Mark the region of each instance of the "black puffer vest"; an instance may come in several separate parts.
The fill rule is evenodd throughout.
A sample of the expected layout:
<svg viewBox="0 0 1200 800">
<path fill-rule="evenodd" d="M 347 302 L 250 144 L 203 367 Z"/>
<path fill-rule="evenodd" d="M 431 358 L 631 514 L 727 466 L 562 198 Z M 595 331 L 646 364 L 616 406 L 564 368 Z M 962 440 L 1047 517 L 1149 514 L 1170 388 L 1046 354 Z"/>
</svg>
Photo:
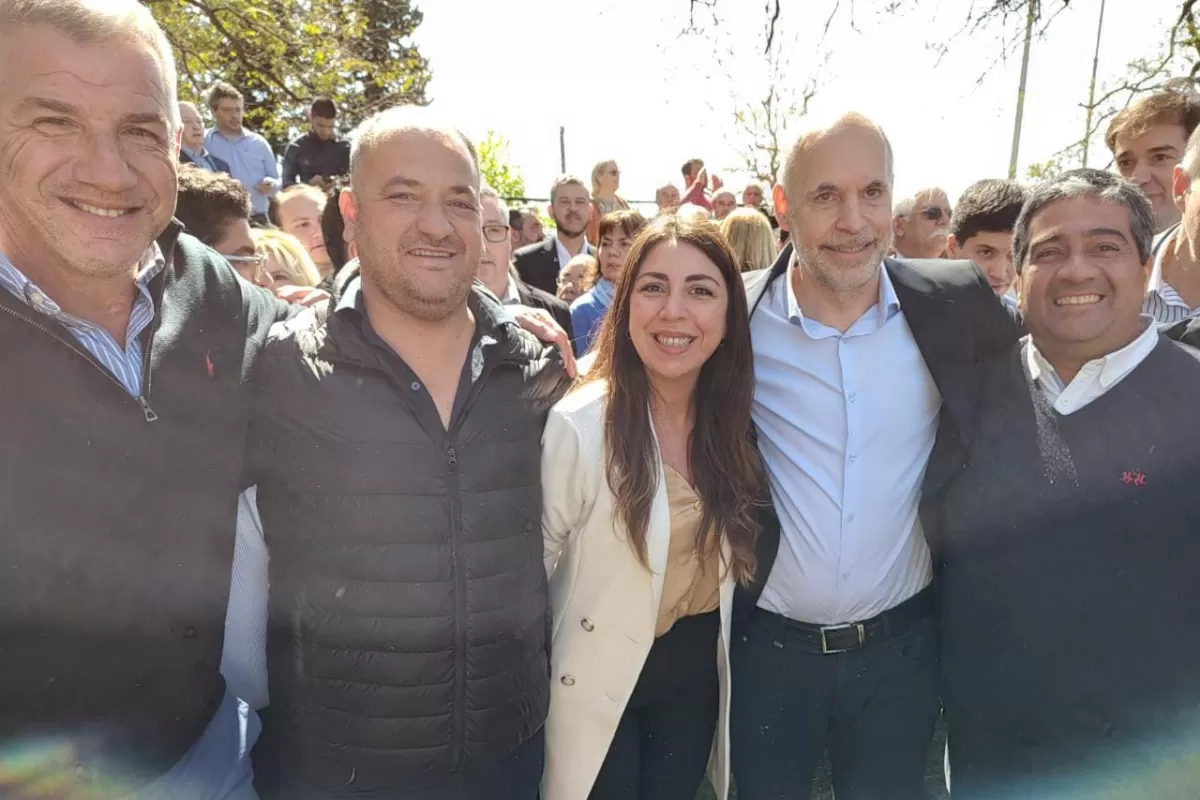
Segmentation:
<svg viewBox="0 0 1200 800">
<path fill-rule="evenodd" d="M 565 389 L 566 379 L 557 356 L 511 322 L 496 300 L 477 290 L 471 298 L 480 340 L 468 362 L 475 376 L 446 430 L 416 374 L 372 331 L 352 278 L 348 298 L 331 313 L 312 311 L 283 326 L 271 337 L 259 366 L 252 440 L 258 459 L 258 503 L 271 556 L 268 660 L 271 699 L 256 764 L 261 792 L 289 797 L 388 796 L 421 786 L 446 785 L 458 776 L 499 762 L 541 729 L 548 707 L 548 611 L 541 536 L 540 439 L 548 410 Z"/>
</svg>

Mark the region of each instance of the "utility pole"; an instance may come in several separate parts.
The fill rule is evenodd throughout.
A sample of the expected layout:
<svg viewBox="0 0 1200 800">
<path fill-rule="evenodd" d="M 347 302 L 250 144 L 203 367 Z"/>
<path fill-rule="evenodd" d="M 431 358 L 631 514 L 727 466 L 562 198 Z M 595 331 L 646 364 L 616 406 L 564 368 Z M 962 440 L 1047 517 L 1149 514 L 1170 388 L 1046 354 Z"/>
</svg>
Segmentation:
<svg viewBox="0 0 1200 800">
<path fill-rule="evenodd" d="M 1027 20 L 1024 43 L 1024 48 L 1018 93 L 1008 179 L 1016 180 L 1025 95 L 1032 37 L 1034 25 L 1037 15 L 1038 0 L 1027 0 Z"/>
<path fill-rule="evenodd" d="M 1096 79 L 1097 75 L 1106 0 L 1100 0 L 1100 11 L 1089 91 L 1088 103 L 1086 109 L 1085 133 L 1082 143 L 1082 166 L 1086 168 L 1088 163 L 1090 140 L 1092 136 L 1092 124 L 1094 111 Z"/>
<path fill-rule="evenodd" d="M 560 174 L 566 174 L 565 142 L 565 126 L 560 126 L 559 134 L 560 140 Z"/>
</svg>

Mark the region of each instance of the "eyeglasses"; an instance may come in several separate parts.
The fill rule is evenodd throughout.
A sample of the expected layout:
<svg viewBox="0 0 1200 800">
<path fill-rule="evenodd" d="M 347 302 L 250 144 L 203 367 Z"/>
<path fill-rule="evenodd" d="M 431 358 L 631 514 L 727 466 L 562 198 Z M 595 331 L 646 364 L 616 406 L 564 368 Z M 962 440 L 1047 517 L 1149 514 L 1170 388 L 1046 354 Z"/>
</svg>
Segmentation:
<svg viewBox="0 0 1200 800">
<path fill-rule="evenodd" d="M 248 279 L 257 285 L 263 284 L 263 268 L 266 262 L 266 257 L 262 254 L 257 253 L 251 256 L 224 255 L 225 260 L 237 271 L 245 277 L 245 272 L 243 268 L 252 268 L 252 276 Z"/>
<path fill-rule="evenodd" d="M 493 224 L 483 226 L 483 233 L 488 242 L 497 243 L 502 242 L 509 237 L 510 226 L 506 225 Z"/>
<path fill-rule="evenodd" d="M 945 215 L 948 222 L 952 214 L 945 211 L 940 207 L 936 206 L 931 206 L 924 209 L 919 212 L 926 220 L 937 222 Z"/>
</svg>

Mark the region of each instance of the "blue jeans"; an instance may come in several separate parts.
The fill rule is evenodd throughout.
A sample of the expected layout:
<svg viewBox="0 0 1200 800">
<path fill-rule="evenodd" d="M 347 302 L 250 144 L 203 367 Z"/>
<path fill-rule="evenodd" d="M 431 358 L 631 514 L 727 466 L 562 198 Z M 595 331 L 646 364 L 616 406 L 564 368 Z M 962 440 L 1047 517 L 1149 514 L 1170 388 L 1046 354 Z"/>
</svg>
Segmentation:
<svg viewBox="0 0 1200 800">
<path fill-rule="evenodd" d="M 206 730 L 192 747 L 171 770 L 138 793 L 135 800 L 161 800 L 168 797 L 174 800 L 258 800 L 254 789 L 250 753 L 261 731 L 259 716 L 249 705 L 231 695 L 227 694 Z"/>
</svg>

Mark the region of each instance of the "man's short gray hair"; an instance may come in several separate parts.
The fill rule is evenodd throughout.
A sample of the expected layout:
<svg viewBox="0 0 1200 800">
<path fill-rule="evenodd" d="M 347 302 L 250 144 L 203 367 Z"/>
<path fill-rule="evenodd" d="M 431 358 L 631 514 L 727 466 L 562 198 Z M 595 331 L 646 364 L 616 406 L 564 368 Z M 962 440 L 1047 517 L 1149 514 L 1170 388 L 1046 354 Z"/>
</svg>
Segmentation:
<svg viewBox="0 0 1200 800">
<path fill-rule="evenodd" d="M 509 217 L 509 207 L 505 201 L 494 188 L 485 182 L 483 182 L 480 187 L 479 194 L 481 200 L 486 197 L 490 197 L 494 199 L 498 205 L 501 216 L 507 221 Z"/>
<path fill-rule="evenodd" d="M 168 122 L 173 133 L 182 127 L 178 106 L 177 73 L 172 48 L 163 31 L 154 19 L 148 8 L 136 0 L 0 0 L 0 46 L 4 39 L 16 35 L 22 28 L 43 27 L 53 30 L 83 44 L 90 44 L 119 40 L 144 43 L 150 46 L 160 64 L 166 93 Z"/>
<path fill-rule="evenodd" d="M 1140 261 L 1144 263 L 1150 258 L 1156 220 L 1152 205 L 1140 188 L 1117 175 L 1092 168 L 1082 168 L 1069 171 L 1034 188 L 1026 200 L 1016 221 L 1012 237 L 1014 262 L 1019 273 L 1028 260 L 1030 247 L 1029 230 L 1033 217 L 1047 206 L 1059 201 L 1088 196 L 1125 206 L 1129 214 L 1130 227 L 1137 249 Z"/>
<path fill-rule="evenodd" d="M 790 186 L 795 179 L 800 157 L 819 140 L 846 129 L 856 128 L 873 132 L 878 134 L 884 147 L 885 179 L 889 189 L 894 185 L 893 152 L 889 141 L 881 126 L 871 120 L 864 115 L 856 112 L 849 112 L 835 118 L 827 124 L 811 129 L 800 136 L 787 154 L 781 175 L 781 183 L 786 197 Z"/>
<path fill-rule="evenodd" d="M 893 217 L 906 217 L 912 214 L 920 198 L 939 194 L 948 198 L 948 194 L 943 190 L 937 187 L 929 187 L 917 191 L 893 203 Z"/>
<path fill-rule="evenodd" d="M 472 141 L 458 128 L 448 123 L 428 107 L 412 105 L 392 107 L 376 113 L 362 122 L 351 135 L 350 175 L 352 187 L 357 182 L 355 178 L 364 151 L 376 146 L 394 134 L 408 130 L 430 131 L 458 138 L 469 154 L 478 182 L 479 170 L 478 152 Z"/>
</svg>

